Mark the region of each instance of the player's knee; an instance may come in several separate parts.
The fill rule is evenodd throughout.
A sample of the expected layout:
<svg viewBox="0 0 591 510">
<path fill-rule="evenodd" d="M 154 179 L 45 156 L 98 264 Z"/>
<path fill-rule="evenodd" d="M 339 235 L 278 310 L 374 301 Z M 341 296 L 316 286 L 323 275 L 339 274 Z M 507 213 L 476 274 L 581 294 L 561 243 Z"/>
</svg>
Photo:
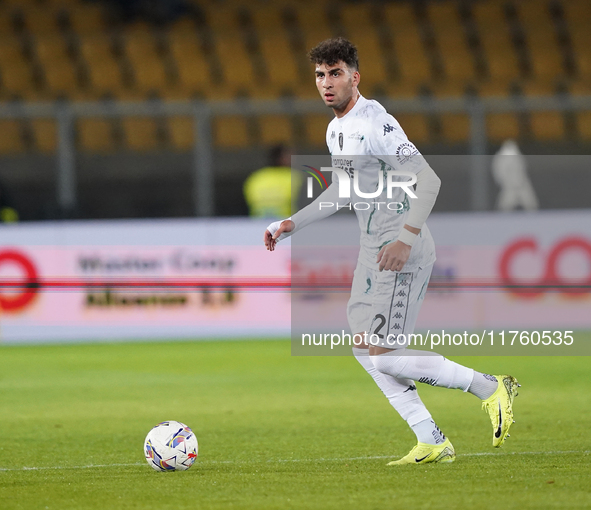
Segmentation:
<svg viewBox="0 0 591 510">
<path fill-rule="evenodd" d="M 407 360 L 405 356 L 389 354 L 383 354 L 379 355 L 374 355 L 370 357 L 375 367 L 379 372 L 395 377 L 400 377 L 406 365 Z"/>
</svg>

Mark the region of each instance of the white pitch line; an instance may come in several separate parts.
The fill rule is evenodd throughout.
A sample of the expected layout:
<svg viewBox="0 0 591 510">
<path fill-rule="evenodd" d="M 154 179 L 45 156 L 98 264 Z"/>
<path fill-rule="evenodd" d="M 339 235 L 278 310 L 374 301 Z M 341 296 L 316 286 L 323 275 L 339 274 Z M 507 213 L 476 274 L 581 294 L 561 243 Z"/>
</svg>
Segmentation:
<svg viewBox="0 0 591 510">
<path fill-rule="evenodd" d="M 386 456 L 365 456 L 341 458 L 292 459 L 279 459 L 263 461 L 251 460 L 236 461 L 228 460 L 204 460 L 197 463 L 199 464 L 256 464 L 264 462 L 269 463 L 329 462 L 337 462 L 363 460 L 371 460 L 390 459 L 396 457 L 393 455 Z M 146 463 L 139 462 L 137 463 L 99 464 L 94 464 L 79 466 L 52 466 L 9 468 L 0 468 L 0 472 L 28 471 L 82 469 L 104 468 L 131 467 L 143 466 L 148 467 Z M 591 454 L 589 450 L 582 451 L 574 450 L 567 451 L 548 451 L 526 452 L 481 452 L 457 454 L 458 457 L 497 456 L 526 455 L 553 455 L 576 454 Z"/>
<path fill-rule="evenodd" d="M 32 467 L 10 468 L 0 468 L 0 472 L 19 471 L 26 471 L 49 470 L 81 469 L 100 468 L 140 466 L 146 463 L 131 463 L 127 464 L 123 463 L 117 464 L 99 464 L 93 465 L 93 464 L 81 466 L 48 466 Z"/>
</svg>

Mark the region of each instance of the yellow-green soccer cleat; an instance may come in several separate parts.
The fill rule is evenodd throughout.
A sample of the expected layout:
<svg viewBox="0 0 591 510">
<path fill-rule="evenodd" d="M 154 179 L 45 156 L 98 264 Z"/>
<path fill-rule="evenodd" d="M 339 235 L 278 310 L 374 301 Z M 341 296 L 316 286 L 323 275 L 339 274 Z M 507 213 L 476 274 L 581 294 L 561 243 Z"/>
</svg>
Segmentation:
<svg viewBox="0 0 591 510">
<path fill-rule="evenodd" d="M 449 439 L 446 439 L 441 445 L 432 445 L 419 442 L 408 454 L 400 459 L 386 464 L 389 466 L 394 465 L 415 464 L 438 463 L 450 463 L 454 461 L 456 457 L 454 449 Z"/>
<path fill-rule="evenodd" d="M 492 443 L 494 447 L 500 447 L 508 436 L 510 426 L 514 423 L 513 416 L 513 409 L 512 409 L 514 397 L 517 396 L 517 389 L 520 385 L 515 378 L 509 375 L 500 375 L 495 377 L 498 382 L 497 390 L 487 399 L 482 401 L 482 408 L 486 410 L 490 417 L 493 428 L 493 439 Z"/>
</svg>

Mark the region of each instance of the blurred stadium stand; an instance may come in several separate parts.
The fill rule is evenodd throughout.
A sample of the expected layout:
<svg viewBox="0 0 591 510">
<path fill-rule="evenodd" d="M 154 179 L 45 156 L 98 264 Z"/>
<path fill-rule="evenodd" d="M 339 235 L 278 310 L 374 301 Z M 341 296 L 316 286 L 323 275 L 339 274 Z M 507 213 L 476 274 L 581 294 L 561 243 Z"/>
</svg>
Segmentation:
<svg viewBox="0 0 591 510">
<path fill-rule="evenodd" d="M 133 2 L 66 0 L 0 0 L 0 105 L 11 105 L 13 113 L 23 103 L 54 101 L 149 101 L 157 114 L 159 101 L 192 100 L 212 101 L 276 99 L 288 104 L 290 98 L 318 99 L 306 51 L 326 37 L 346 35 L 359 47 L 362 93 L 367 97 L 417 100 L 429 105 L 445 99 L 510 98 L 517 106 L 522 98 L 552 97 L 565 106 L 544 111 L 526 108 L 486 113 L 484 153 L 492 154 L 504 139 L 517 138 L 525 153 L 588 153 L 591 146 L 591 110 L 568 108 L 569 98 L 591 96 L 591 0 L 520 0 L 335 2 L 304 0 L 205 0 Z M 195 213 L 192 185 L 195 124 L 192 110 L 176 114 L 80 116 L 73 122 L 78 198 L 75 210 L 66 211 L 53 199 L 60 131 L 55 119 L 13 115 L 0 117 L 0 166 L 5 183 L 12 187 L 24 220 L 72 215 L 78 217 L 188 216 Z M 247 214 L 240 192 L 246 175 L 263 164 L 268 146 L 286 142 L 302 153 L 325 154 L 324 135 L 328 116 L 316 111 L 295 111 L 290 114 L 251 111 L 248 115 L 213 116 L 211 133 L 215 176 L 215 215 Z M 410 137 L 425 154 L 467 154 L 474 151 L 469 111 L 413 110 L 395 114 Z M 471 206 L 444 197 L 437 207 L 447 211 Z"/>
</svg>

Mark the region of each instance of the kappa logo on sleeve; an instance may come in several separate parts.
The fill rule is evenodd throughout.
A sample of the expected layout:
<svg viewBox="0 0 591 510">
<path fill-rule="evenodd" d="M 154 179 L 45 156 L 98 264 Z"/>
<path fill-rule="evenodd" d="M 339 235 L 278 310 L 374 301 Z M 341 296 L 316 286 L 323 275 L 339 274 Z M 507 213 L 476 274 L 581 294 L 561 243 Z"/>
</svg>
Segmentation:
<svg viewBox="0 0 591 510">
<path fill-rule="evenodd" d="M 384 131 L 383 135 L 385 136 L 388 133 L 394 130 L 394 128 L 393 126 L 389 124 L 385 124 L 383 127 Z"/>
<path fill-rule="evenodd" d="M 400 144 L 396 150 L 396 157 L 401 165 L 407 163 L 411 158 L 413 156 L 420 154 L 418 150 L 412 143 L 408 142 L 403 142 L 405 143 Z"/>
</svg>

